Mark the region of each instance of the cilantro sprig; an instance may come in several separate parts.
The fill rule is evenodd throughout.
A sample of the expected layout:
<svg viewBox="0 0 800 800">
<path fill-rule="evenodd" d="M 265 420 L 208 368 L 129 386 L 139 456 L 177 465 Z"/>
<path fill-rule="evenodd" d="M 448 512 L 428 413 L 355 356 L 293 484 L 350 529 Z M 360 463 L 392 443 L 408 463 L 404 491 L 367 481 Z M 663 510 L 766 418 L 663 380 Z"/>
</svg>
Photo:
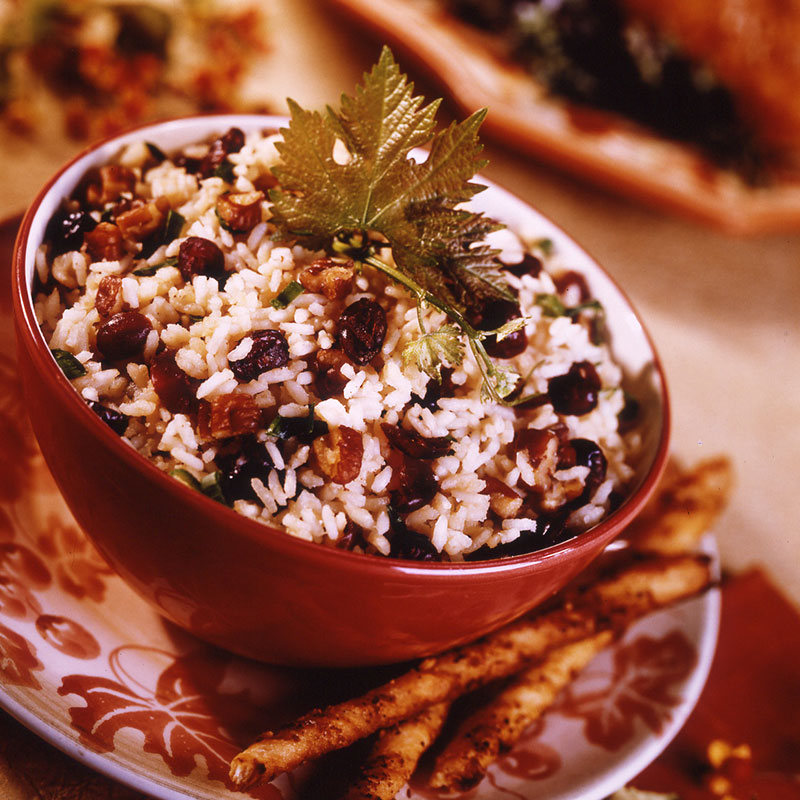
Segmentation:
<svg viewBox="0 0 800 800">
<path fill-rule="evenodd" d="M 493 363 L 482 342 L 499 331 L 478 331 L 465 317 L 470 303 L 492 297 L 516 302 L 503 277 L 496 251 L 484 243 L 487 234 L 504 226 L 462 206 L 485 187 L 470 180 L 485 164 L 477 134 L 487 110 L 479 110 L 464 120 L 435 132 L 435 117 L 440 101 L 424 105 L 386 47 L 353 96 L 342 95 L 340 110 L 308 111 L 289 99 L 291 119 L 277 145 L 282 163 L 273 170 L 279 185 L 270 191 L 272 219 L 280 236 L 311 248 L 344 254 L 387 275 L 405 287 L 417 300 L 421 335 L 403 350 L 404 364 L 413 364 L 440 381 L 443 362 L 456 367 L 463 359 L 466 341 L 484 377 L 483 396 L 502 403 L 513 392 L 520 377 L 510 368 Z M 435 331 L 427 331 L 421 311 L 429 305 L 441 310 L 450 321 Z M 427 156 L 418 161 L 412 150 L 427 147 Z M 511 333 L 500 328 L 500 336 Z"/>
</svg>

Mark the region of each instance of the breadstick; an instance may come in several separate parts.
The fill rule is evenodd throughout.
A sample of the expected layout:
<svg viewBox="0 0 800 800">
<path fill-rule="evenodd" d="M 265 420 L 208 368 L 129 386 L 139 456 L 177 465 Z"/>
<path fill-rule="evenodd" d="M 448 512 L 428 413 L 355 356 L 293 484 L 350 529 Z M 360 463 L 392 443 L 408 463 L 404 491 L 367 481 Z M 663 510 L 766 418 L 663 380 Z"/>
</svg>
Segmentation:
<svg viewBox="0 0 800 800">
<path fill-rule="evenodd" d="M 418 715 L 384 730 L 361 768 L 359 777 L 344 796 L 342 800 L 393 800 L 412 775 L 421 756 L 437 737 L 445 721 L 450 704 L 445 702 L 436 704 L 424 710 Z"/>
<path fill-rule="evenodd" d="M 669 475 L 662 483 L 653 500 L 628 528 L 625 534 L 635 549 L 646 552 L 669 554 L 692 551 L 697 545 L 701 536 L 709 530 L 727 503 L 733 482 L 733 470 L 729 459 L 722 455 L 699 463 L 690 469 Z"/>
<path fill-rule="evenodd" d="M 502 753 L 511 749 L 526 729 L 550 707 L 558 694 L 597 653 L 612 642 L 614 636 L 609 630 L 589 638 L 555 649 L 539 664 L 523 673 L 488 705 L 480 709 L 463 722 L 451 741 L 438 757 L 430 781 L 431 788 L 451 792 L 468 790 L 479 783 L 489 766 Z"/>
<path fill-rule="evenodd" d="M 236 788 L 245 788 L 261 780 L 266 781 L 307 761 L 348 745 L 377 731 L 415 715 L 428 706 L 452 699 L 496 679 L 512 675 L 550 649 L 588 636 L 651 610 L 697 593 L 709 585 L 708 560 L 702 557 L 676 557 L 637 564 L 596 586 L 568 608 L 557 609 L 533 618 L 524 618 L 508 625 L 476 642 L 436 657 L 426 659 L 416 668 L 360 697 L 320 710 L 315 710 L 275 733 L 268 732 L 232 760 L 230 776 Z"/>
</svg>

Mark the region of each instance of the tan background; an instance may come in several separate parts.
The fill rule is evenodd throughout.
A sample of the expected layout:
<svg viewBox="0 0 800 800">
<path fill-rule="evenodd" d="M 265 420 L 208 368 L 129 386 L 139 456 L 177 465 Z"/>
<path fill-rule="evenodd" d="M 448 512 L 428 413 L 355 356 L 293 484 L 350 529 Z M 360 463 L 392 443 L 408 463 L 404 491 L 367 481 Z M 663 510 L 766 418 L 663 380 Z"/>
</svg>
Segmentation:
<svg viewBox="0 0 800 800">
<path fill-rule="evenodd" d="M 762 563 L 786 594 L 800 607 L 800 467 L 800 233 L 739 239 L 656 213 L 563 175 L 495 141 L 485 141 L 490 164 L 484 173 L 546 213 L 594 255 L 625 289 L 645 319 L 665 365 L 673 407 L 673 450 L 681 460 L 692 461 L 724 451 L 735 463 L 738 489 L 717 531 L 725 567 L 735 570 Z M 324 0 L 272 0 L 274 48 L 254 76 L 250 91 L 281 113 L 286 95 L 311 108 L 336 100 L 342 91 L 350 91 L 378 54 L 381 44 L 327 8 Z M 0 219 L 21 211 L 44 181 L 78 147 L 50 133 L 28 142 L 6 136 L 2 146 L 3 191 L 0 195 Z M 440 91 L 398 53 L 401 64 L 428 97 Z M 455 113 L 446 104 L 443 114 Z"/>
</svg>

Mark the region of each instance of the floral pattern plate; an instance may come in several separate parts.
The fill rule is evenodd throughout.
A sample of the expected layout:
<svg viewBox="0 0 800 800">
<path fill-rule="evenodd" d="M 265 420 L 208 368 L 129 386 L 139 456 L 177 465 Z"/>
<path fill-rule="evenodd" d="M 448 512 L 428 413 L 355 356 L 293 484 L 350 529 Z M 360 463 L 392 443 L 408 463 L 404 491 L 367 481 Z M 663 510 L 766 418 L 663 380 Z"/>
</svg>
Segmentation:
<svg viewBox="0 0 800 800">
<path fill-rule="evenodd" d="M 48 472 L 29 429 L 15 369 L 8 289 L 0 289 L 0 440 L 4 449 L 0 470 L 0 705 L 46 740 L 92 768 L 153 797 L 212 799 L 243 797 L 229 789 L 228 760 L 262 730 L 279 724 L 314 706 L 338 700 L 384 680 L 392 670 L 324 671 L 279 669 L 248 661 L 197 641 L 165 621 L 108 569 L 71 517 Z M 554 800 L 599 800 L 626 783 L 659 754 L 683 724 L 701 692 L 713 656 L 719 615 L 719 593 L 715 590 L 698 599 L 652 616 L 636 625 L 613 649 L 599 656 L 510 754 L 504 757 L 470 795 L 475 800 L 544 797 Z M 270 800 L 332 797 L 358 754 L 351 749 L 254 790 L 250 796 Z M 406 800 L 431 797 L 421 783 L 400 792 Z"/>
</svg>

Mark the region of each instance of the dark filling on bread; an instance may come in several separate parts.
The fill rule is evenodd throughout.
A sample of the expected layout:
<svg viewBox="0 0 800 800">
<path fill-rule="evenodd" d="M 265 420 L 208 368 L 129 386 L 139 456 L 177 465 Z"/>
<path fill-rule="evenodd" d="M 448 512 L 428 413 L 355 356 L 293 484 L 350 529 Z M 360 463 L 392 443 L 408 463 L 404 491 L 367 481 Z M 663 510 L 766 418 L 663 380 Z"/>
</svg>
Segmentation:
<svg viewBox="0 0 800 800">
<path fill-rule="evenodd" d="M 682 56 L 676 45 L 645 24 L 628 16 L 616 0 L 447 0 L 453 13 L 466 22 L 501 36 L 510 56 L 556 94 L 577 103 L 623 115 L 671 139 L 697 146 L 719 166 L 736 169 L 748 182 L 761 182 L 764 172 L 764 162 L 753 136 L 739 117 L 733 96 L 702 66 Z"/>
</svg>

